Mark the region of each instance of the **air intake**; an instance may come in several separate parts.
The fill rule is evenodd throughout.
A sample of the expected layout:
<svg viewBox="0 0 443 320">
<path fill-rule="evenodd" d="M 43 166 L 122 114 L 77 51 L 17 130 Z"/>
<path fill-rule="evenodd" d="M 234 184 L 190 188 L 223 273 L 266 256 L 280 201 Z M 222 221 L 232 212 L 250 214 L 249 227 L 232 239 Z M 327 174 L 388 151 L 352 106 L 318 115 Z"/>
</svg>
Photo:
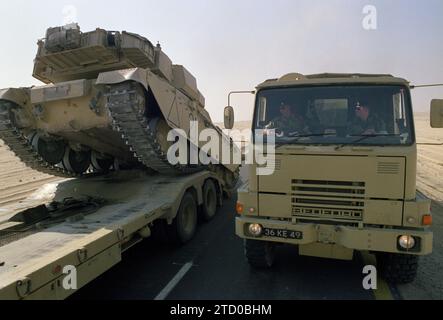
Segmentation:
<svg viewBox="0 0 443 320">
<path fill-rule="evenodd" d="M 400 163 L 394 162 L 379 162 L 377 168 L 377 172 L 378 174 L 389 175 L 395 175 L 399 174 L 400 170 Z"/>
</svg>

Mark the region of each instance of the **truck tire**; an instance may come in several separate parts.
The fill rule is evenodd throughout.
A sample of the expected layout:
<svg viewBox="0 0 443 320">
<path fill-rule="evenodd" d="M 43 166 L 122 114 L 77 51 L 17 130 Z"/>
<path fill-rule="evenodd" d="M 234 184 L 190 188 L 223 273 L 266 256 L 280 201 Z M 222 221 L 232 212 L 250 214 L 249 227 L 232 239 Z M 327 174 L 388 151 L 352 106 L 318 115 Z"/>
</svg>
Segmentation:
<svg viewBox="0 0 443 320">
<path fill-rule="evenodd" d="M 217 212 L 218 203 L 217 202 L 218 196 L 217 189 L 215 183 L 211 180 L 207 180 L 203 188 L 203 203 L 200 214 L 202 221 L 208 222 L 212 220 L 215 216 Z"/>
<path fill-rule="evenodd" d="M 246 239 L 244 244 L 245 248 L 245 255 L 247 259 L 250 266 L 256 269 L 269 269 L 273 267 L 275 260 L 275 245 L 269 242 L 253 240 Z"/>
<path fill-rule="evenodd" d="M 195 235 L 197 229 L 198 223 L 198 210 L 196 201 L 192 193 L 188 192 L 184 195 L 181 204 L 176 217 L 173 222 L 168 228 L 168 237 L 173 243 L 180 244 L 185 244 L 191 240 L 192 240 Z"/>
<path fill-rule="evenodd" d="M 376 253 L 378 269 L 380 274 L 388 283 L 397 284 L 405 284 L 410 283 L 414 281 L 417 275 L 419 257 L 414 255 L 399 254 L 385 253 Z"/>
</svg>

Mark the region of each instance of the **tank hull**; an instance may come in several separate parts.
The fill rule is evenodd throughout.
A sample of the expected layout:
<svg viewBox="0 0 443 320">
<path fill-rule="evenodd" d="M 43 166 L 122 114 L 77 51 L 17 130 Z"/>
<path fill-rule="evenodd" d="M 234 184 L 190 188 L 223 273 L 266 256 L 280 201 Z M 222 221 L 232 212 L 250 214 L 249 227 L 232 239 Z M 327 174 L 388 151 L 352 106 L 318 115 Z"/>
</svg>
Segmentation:
<svg viewBox="0 0 443 320">
<path fill-rule="evenodd" d="M 90 152 L 104 159 L 111 159 L 128 167 L 144 166 L 164 174 L 186 174 L 209 168 L 199 164 L 187 164 L 173 165 L 168 162 L 167 153 L 172 142 L 165 143 L 169 130 L 178 129 L 185 133 L 188 139 L 191 134 L 191 121 L 197 124 L 198 134 L 207 128 L 219 133 L 221 144 L 220 150 L 227 150 L 231 153 L 240 152 L 228 137 L 223 134 L 220 129 L 214 126 L 208 113 L 189 97 L 149 70 L 137 68 L 102 73 L 96 80 L 78 80 L 30 88 L 8 89 L 0 91 L 0 103 L 3 114 L 0 136 L 14 152 L 25 144 L 32 148 L 33 156 L 43 158 L 43 167 L 45 173 L 50 167 L 56 175 L 77 176 L 89 173 L 80 164 L 80 169 L 74 170 L 68 165 L 56 163 L 52 160 L 48 163 L 48 152 L 42 154 L 36 146 L 35 139 L 36 134 L 47 142 L 60 141 L 64 148 L 78 152 Z M 225 180 L 236 180 L 238 165 L 228 164 L 210 168 L 226 176 Z M 22 139 L 21 143 L 8 143 L 7 137 L 14 130 Z M 161 133 L 157 129 L 159 121 L 163 124 Z M 204 144 L 198 141 L 196 147 L 201 148 Z M 91 163 L 97 160 L 92 156 Z M 11 127 L 7 131 L 6 123 Z M 105 171 L 111 169 L 111 164 Z"/>
</svg>

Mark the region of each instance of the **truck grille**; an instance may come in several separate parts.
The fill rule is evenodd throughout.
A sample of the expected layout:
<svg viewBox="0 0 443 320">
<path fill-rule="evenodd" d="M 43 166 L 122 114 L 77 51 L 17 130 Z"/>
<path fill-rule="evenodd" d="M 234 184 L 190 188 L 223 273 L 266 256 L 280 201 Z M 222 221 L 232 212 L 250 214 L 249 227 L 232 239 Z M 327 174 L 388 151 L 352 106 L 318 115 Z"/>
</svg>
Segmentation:
<svg viewBox="0 0 443 320">
<path fill-rule="evenodd" d="M 329 181 L 311 180 L 292 180 L 292 216 L 303 217 L 351 220 L 355 220 L 362 221 L 365 204 L 364 200 L 365 196 L 365 182 L 359 182 Z"/>
</svg>

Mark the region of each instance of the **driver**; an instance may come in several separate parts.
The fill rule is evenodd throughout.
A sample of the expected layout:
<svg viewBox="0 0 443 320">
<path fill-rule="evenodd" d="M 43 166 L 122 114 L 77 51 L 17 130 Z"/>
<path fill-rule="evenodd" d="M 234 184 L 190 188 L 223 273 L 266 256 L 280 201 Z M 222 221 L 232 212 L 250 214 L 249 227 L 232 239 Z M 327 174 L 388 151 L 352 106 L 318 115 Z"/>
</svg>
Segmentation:
<svg viewBox="0 0 443 320">
<path fill-rule="evenodd" d="M 304 117 L 300 114 L 299 109 L 287 103 L 282 103 L 280 106 L 280 115 L 272 121 L 267 127 L 269 129 L 275 129 L 282 132 L 280 133 L 285 136 L 300 134 L 307 131 L 307 129 Z"/>
</svg>

